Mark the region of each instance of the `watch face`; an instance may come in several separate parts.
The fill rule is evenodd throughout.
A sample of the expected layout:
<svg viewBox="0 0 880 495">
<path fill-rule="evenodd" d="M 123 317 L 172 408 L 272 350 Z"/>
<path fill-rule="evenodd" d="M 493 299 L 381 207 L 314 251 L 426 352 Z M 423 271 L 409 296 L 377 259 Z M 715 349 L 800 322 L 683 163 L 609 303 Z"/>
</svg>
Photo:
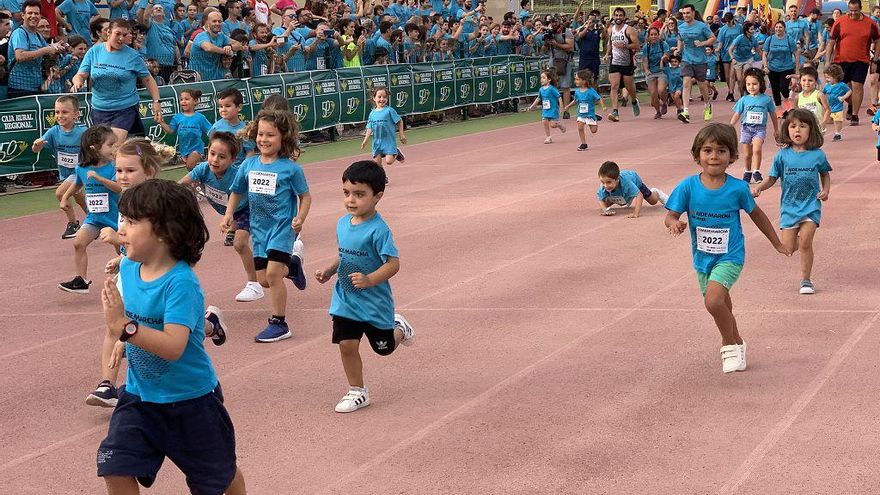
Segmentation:
<svg viewBox="0 0 880 495">
<path fill-rule="evenodd" d="M 126 334 L 130 335 L 134 335 L 137 331 L 138 327 L 137 323 L 133 322 L 129 322 L 124 326 L 123 330 Z"/>
</svg>

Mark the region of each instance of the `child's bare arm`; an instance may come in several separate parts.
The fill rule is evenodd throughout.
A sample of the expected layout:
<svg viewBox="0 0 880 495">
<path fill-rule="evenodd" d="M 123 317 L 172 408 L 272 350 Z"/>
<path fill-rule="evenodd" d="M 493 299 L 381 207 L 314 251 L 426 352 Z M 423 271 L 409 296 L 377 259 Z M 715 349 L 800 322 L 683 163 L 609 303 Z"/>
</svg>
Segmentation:
<svg viewBox="0 0 880 495">
<path fill-rule="evenodd" d="M 230 230 L 234 222 L 233 216 L 241 200 L 241 196 L 237 193 L 233 192 L 229 194 L 227 202 L 226 213 L 221 221 L 220 228 L 221 226 L 221 232 L 226 232 Z"/>
<path fill-rule="evenodd" d="M 639 193 L 634 200 L 634 206 L 633 204 L 634 209 L 632 213 L 626 217 L 628 218 L 639 218 L 644 199 L 643 194 Z"/>
<path fill-rule="evenodd" d="M 738 113 L 736 112 L 732 115 L 730 123 L 731 126 L 735 126 L 740 119 L 741 115 Z"/>
<path fill-rule="evenodd" d="M 780 240 L 770 220 L 759 206 L 755 206 L 752 212 L 749 214 L 752 220 L 759 229 L 767 238 L 778 252 L 785 255 L 790 256 L 791 252 Z"/>
<path fill-rule="evenodd" d="M 315 276 L 318 282 L 323 284 L 328 281 L 332 278 L 333 274 L 337 273 L 339 262 L 338 257 L 333 264 L 323 270 L 317 270 Z"/>
<path fill-rule="evenodd" d="M 402 118 L 398 123 L 398 132 L 399 138 L 402 144 L 406 144 L 407 143 L 407 139 L 404 133 L 404 124 Z"/>
<path fill-rule="evenodd" d="M 826 172 L 820 174 L 822 188 L 820 192 L 818 193 L 817 198 L 822 201 L 826 201 L 830 193 L 831 182 L 831 178 L 830 173 Z"/>
<path fill-rule="evenodd" d="M 399 258 L 395 257 L 388 257 L 388 260 L 379 268 L 375 271 L 369 274 L 365 274 L 357 272 L 350 275 L 351 281 L 355 288 L 362 289 L 372 287 L 388 280 L 398 272 L 400 267 Z"/>
<path fill-rule="evenodd" d="M 311 196 L 309 192 L 299 195 L 299 202 L 300 202 L 297 215 L 293 220 L 292 227 L 298 234 L 300 232 L 309 212 L 311 204 Z"/>
<path fill-rule="evenodd" d="M 668 231 L 671 235 L 676 236 L 680 235 L 687 227 L 687 223 L 680 220 L 681 213 L 679 212 L 669 211 L 664 219 L 664 223 Z"/>
<path fill-rule="evenodd" d="M 756 187 L 752 191 L 753 197 L 758 197 L 763 191 L 768 189 L 772 187 L 776 182 L 778 178 L 771 176 L 769 176 L 762 182 Z"/>
<path fill-rule="evenodd" d="M 89 171 L 88 176 L 98 181 L 107 188 L 116 193 L 120 193 L 122 190 L 120 185 L 114 181 L 103 177 L 99 175 L 93 171 Z"/>
</svg>

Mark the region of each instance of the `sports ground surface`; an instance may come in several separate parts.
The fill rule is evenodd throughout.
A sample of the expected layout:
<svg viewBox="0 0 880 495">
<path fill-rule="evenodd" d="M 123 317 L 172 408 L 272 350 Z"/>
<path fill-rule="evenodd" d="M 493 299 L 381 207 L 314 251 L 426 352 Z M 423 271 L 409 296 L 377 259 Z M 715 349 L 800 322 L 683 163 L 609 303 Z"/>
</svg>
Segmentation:
<svg viewBox="0 0 880 495">
<path fill-rule="evenodd" d="M 699 296 L 687 238 L 670 238 L 662 225 L 664 210 L 646 205 L 640 219 L 599 216 L 595 201 L 596 169 L 606 158 L 638 171 L 649 186 L 669 191 L 686 175 L 698 172 L 688 152 L 699 125 L 631 117 L 628 108 L 619 124 L 603 121 L 587 152 L 577 153 L 577 134 L 555 135 L 556 144 L 545 146 L 536 113 L 532 123 L 406 146 L 407 162 L 390 168 L 391 185 L 378 207 L 394 231 L 403 269 L 392 281 L 397 307 L 416 327 L 416 345 L 381 359 L 362 345 L 372 406 L 345 416 L 332 410 L 347 388 L 326 311 L 332 286 L 310 282 L 306 292 L 290 291 L 288 315 L 295 338 L 276 344 L 254 344 L 253 337 L 265 323 L 268 302 L 237 303 L 232 300 L 245 281 L 236 254 L 215 234 L 197 268 L 208 303 L 224 307 L 231 337 L 224 347 L 209 346 L 237 432 L 239 460 L 251 494 L 394 493 L 416 494 L 653 493 L 685 494 L 872 493 L 879 482 L 876 419 L 880 414 L 877 348 L 880 343 L 880 272 L 878 264 L 880 166 L 874 163 L 876 138 L 867 125 L 845 129 L 844 142 L 824 145 L 834 170 L 832 190 L 815 243 L 814 296 L 799 296 L 797 258 L 779 256 L 744 214 L 747 264 L 732 294 L 740 331 L 749 344 L 747 372 L 721 374 L 718 333 Z M 62 293 L 55 284 L 72 276 L 72 246 L 59 239 L 64 217 L 56 211 L 2 220 L 0 312 L 0 494 L 101 493 L 104 485 L 95 475 L 95 450 L 106 432 L 110 411 L 86 406 L 83 400 L 98 382 L 98 354 L 104 329 L 98 290 L 86 296 Z M 340 175 L 353 158 L 339 158 L 305 165 L 314 203 L 303 232 L 307 273 L 328 264 L 335 254 L 335 221 L 342 213 Z M 151 493 L 169 494 L 186 492 L 181 473 L 167 461 Z M 111 249 L 97 245 L 90 249 L 90 277 L 98 281 Z M 764 193 L 757 202 L 777 225 L 779 187 Z M 216 233 L 219 216 L 205 208 L 206 222 Z M 729 120 L 729 105 L 718 104 L 716 121 Z M 776 148 L 765 146 L 765 169 Z"/>
</svg>

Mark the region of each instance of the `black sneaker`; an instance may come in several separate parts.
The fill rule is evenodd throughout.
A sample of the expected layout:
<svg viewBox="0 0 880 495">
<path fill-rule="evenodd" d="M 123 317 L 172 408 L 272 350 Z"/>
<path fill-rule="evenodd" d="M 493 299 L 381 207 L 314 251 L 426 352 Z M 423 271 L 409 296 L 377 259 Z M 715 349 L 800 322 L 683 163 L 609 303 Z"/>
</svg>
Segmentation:
<svg viewBox="0 0 880 495">
<path fill-rule="evenodd" d="M 850 120 L 850 126 L 858 126 L 859 124 L 859 118 L 857 115 L 853 115 Z"/>
<path fill-rule="evenodd" d="M 756 170 L 753 174 L 753 180 L 755 183 L 759 183 L 763 182 L 763 178 L 761 172 Z"/>
<path fill-rule="evenodd" d="M 234 230 L 231 230 L 227 232 L 224 242 L 224 246 L 233 246 L 234 242 L 235 232 Z"/>
<path fill-rule="evenodd" d="M 564 111 L 566 112 L 563 112 L 563 119 L 570 119 L 571 117 L 569 112 L 568 111 Z"/>
<path fill-rule="evenodd" d="M 580 144 L 578 148 L 576 149 L 579 151 L 586 151 L 588 148 L 588 144 L 584 143 L 585 144 Z"/>
<path fill-rule="evenodd" d="M 59 289 L 69 292 L 83 294 L 88 294 L 91 281 L 87 282 L 80 276 L 76 276 L 75 278 L 70 281 L 60 283 L 58 286 Z"/>
<path fill-rule="evenodd" d="M 286 278 L 290 279 L 299 290 L 305 290 L 306 286 L 306 278 L 304 272 L 301 258 L 297 255 L 292 255 L 291 260 L 288 266 L 289 272 Z"/>
<path fill-rule="evenodd" d="M 749 171 L 746 171 L 743 175 L 743 176 L 742 180 L 746 182 L 746 183 L 750 183 L 752 179 L 753 174 Z"/>
<path fill-rule="evenodd" d="M 395 157 L 396 161 L 400 162 L 404 162 L 405 161 L 405 157 L 403 153 L 402 153 L 400 149 L 398 149 L 396 154 Z"/>
<path fill-rule="evenodd" d="M 69 239 L 75 237 L 80 227 L 79 221 L 75 221 L 73 222 L 69 222 L 64 232 L 61 237 L 63 239 Z"/>
<path fill-rule="evenodd" d="M 732 93 L 729 93 L 726 98 L 726 101 L 729 102 L 734 102 L 736 101 Z"/>
<path fill-rule="evenodd" d="M 218 346 L 223 345 L 226 341 L 226 326 L 223 318 L 223 314 L 221 310 L 215 306 L 208 306 L 205 312 L 205 318 L 210 324 L 212 328 L 212 333 L 210 336 L 214 345 Z"/>
<path fill-rule="evenodd" d="M 110 381 L 104 380 L 96 387 L 95 391 L 89 394 L 86 399 L 86 405 L 114 408 L 117 404 L 118 398 L 118 390 Z"/>
</svg>

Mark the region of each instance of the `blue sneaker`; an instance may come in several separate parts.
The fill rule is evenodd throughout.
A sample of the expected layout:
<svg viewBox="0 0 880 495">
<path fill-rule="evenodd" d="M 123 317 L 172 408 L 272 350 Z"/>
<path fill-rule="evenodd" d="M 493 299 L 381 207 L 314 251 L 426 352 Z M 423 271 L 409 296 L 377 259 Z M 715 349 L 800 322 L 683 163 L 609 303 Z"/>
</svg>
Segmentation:
<svg viewBox="0 0 880 495">
<path fill-rule="evenodd" d="M 304 273 L 302 261 L 299 255 L 293 254 L 288 267 L 289 272 L 287 276 L 299 290 L 305 290 L 307 281 L 306 277 Z"/>
<path fill-rule="evenodd" d="M 291 338 L 292 334 L 289 329 L 287 323 L 274 318 L 269 318 L 267 327 L 255 337 L 255 341 L 259 343 L 270 343 Z"/>
<path fill-rule="evenodd" d="M 210 336 L 214 345 L 218 346 L 223 345 L 226 341 L 226 326 L 222 312 L 217 306 L 207 306 L 205 314 L 205 318 L 210 324 L 212 328 L 212 333 Z"/>
</svg>

